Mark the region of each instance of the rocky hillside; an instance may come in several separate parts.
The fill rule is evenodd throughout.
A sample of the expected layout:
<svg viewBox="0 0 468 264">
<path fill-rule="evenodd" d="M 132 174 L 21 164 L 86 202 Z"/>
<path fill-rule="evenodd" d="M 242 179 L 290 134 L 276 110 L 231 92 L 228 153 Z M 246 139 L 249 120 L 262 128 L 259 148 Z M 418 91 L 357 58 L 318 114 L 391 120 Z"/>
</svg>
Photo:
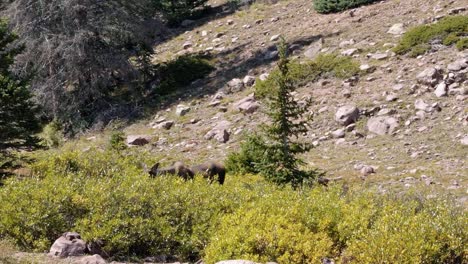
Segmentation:
<svg viewBox="0 0 468 264">
<path fill-rule="evenodd" d="M 210 3 L 225 11 L 213 16 L 193 21 L 184 21 L 183 26 L 167 33 L 167 41 L 155 47 L 153 62 L 169 61 L 182 54 L 203 54 L 211 57 L 216 69 L 206 78 L 193 82 L 188 89 L 164 108 L 155 112 L 153 119 L 139 121 L 125 128 L 126 135 L 141 135 L 149 144 L 141 147 L 160 157 L 163 163 L 181 160 L 190 164 L 204 159 L 223 159 L 229 152 L 237 149 L 244 135 L 256 129 L 266 119 L 262 112 L 262 102 L 254 97 L 253 83 L 259 79 L 265 79 L 274 67 L 277 56 L 276 45 L 281 35 L 287 40 L 294 59 L 302 61 L 311 60 L 321 53 L 337 53 L 351 57 L 360 63 L 363 74 L 358 78 L 347 79 L 323 78 L 300 87 L 296 95 L 299 101 L 312 96 L 314 104 L 310 111 L 315 118 L 305 139 L 317 146 L 304 157 L 310 167 L 316 167 L 327 172 L 327 177 L 348 182 L 376 185 L 384 191 L 389 188 L 402 188 L 415 185 L 428 185 L 449 190 L 467 201 L 468 167 L 466 158 L 468 151 L 467 65 L 468 52 L 460 52 L 455 48 L 433 43 L 431 53 L 415 58 L 396 55 L 391 50 L 410 27 L 436 21 L 450 14 L 467 14 L 467 0 L 447 1 L 433 0 L 385 1 L 336 14 L 321 15 L 313 10 L 311 1 L 296 0 L 271 3 L 257 3 L 242 7 L 233 12 L 228 3 L 214 2 Z M 107 134 L 86 135 L 80 142 L 68 143 L 73 146 L 101 145 L 109 139 Z"/>
</svg>

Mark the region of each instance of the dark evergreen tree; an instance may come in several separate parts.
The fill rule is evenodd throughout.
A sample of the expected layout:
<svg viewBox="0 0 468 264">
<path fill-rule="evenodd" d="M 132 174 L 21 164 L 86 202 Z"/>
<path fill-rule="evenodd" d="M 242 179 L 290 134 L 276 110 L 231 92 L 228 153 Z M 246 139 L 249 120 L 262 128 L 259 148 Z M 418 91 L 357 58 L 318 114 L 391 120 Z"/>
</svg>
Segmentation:
<svg viewBox="0 0 468 264">
<path fill-rule="evenodd" d="M 31 144 L 34 138 L 33 135 L 39 130 L 39 123 L 36 117 L 37 109 L 31 100 L 31 96 L 27 88 L 25 81 L 15 78 L 9 70 L 9 66 L 13 63 L 15 57 L 22 49 L 13 47 L 12 43 L 16 40 L 16 36 L 9 31 L 5 21 L 1 21 L 0 24 L 0 152 L 2 152 L 7 148 L 21 146 L 27 144 Z"/>
</svg>

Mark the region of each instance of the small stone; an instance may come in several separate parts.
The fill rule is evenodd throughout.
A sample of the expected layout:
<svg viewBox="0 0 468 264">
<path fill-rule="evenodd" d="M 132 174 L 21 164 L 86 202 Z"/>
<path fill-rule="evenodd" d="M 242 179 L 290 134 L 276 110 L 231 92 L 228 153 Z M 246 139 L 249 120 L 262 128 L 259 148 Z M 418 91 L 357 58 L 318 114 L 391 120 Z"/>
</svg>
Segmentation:
<svg viewBox="0 0 468 264">
<path fill-rule="evenodd" d="M 359 50 L 355 48 L 351 48 L 353 49 L 348 49 L 341 52 L 341 55 L 346 56 L 351 56 L 357 52 Z"/>
<path fill-rule="evenodd" d="M 360 65 L 360 70 L 364 72 L 371 73 L 375 70 L 375 67 L 373 66 L 368 65 L 370 64 L 362 64 L 364 65 Z"/>
<path fill-rule="evenodd" d="M 201 36 L 204 37 L 208 35 L 208 32 L 205 30 L 204 29 L 201 33 Z"/>
<path fill-rule="evenodd" d="M 396 85 L 392 86 L 392 89 L 396 91 L 399 91 L 403 89 L 404 87 L 404 85 L 402 84 L 395 84 Z"/>
<path fill-rule="evenodd" d="M 372 59 L 379 60 L 383 60 L 388 58 L 388 54 L 386 53 L 374 53 L 376 54 L 372 54 L 371 57 Z"/>
<path fill-rule="evenodd" d="M 174 121 L 166 121 L 164 122 L 163 122 L 155 126 L 154 128 L 164 129 L 167 130 L 171 129 L 174 124 Z"/>
<path fill-rule="evenodd" d="M 468 135 L 467 135 L 463 137 L 460 141 L 462 145 L 468 146 Z"/>
<path fill-rule="evenodd" d="M 438 84 L 434 92 L 434 94 L 438 97 L 446 96 L 447 94 L 447 85 L 443 82 L 442 82 Z"/>
<path fill-rule="evenodd" d="M 417 75 L 416 77 L 419 83 L 433 87 L 434 86 L 443 78 L 441 70 L 438 69 L 434 67 L 429 67 L 424 70 Z"/>
<path fill-rule="evenodd" d="M 229 92 L 234 93 L 234 92 L 238 92 L 244 89 L 244 84 L 242 80 L 237 78 L 236 78 L 234 79 L 233 79 L 227 83 L 228 89 L 229 87 Z"/>
<path fill-rule="evenodd" d="M 277 41 L 280 37 L 280 36 L 278 33 L 277 35 L 273 35 L 270 39 L 270 41 Z"/>
<path fill-rule="evenodd" d="M 179 116 L 183 116 L 187 114 L 191 109 L 191 108 L 185 105 L 179 104 L 181 105 L 177 105 L 176 110 L 176 115 Z"/>
<path fill-rule="evenodd" d="M 243 84 L 248 87 L 253 86 L 255 82 L 255 77 L 248 75 L 244 77 L 243 80 Z"/>
<path fill-rule="evenodd" d="M 341 138 L 345 137 L 345 129 L 339 129 L 337 130 L 336 130 L 332 132 L 331 133 L 332 137 L 335 138 Z"/>
<path fill-rule="evenodd" d="M 255 100 L 254 95 L 255 94 L 251 94 L 245 98 L 242 99 L 235 103 L 234 106 L 235 108 L 244 113 L 250 114 L 255 112 L 260 106 L 260 104 Z"/>
<path fill-rule="evenodd" d="M 268 79 L 269 75 L 268 73 L 264 73 L 260 75 L 259 78 L 261 81 L 264 81 Z"/>
<path fill-rule="evenodd" d="M 377 117 L 373 117 L 368 120 L 367 124 L 367 128 L 369 131 L 378 135 L 392 134 L 396 129 L 399 125 L 398 120 L 392 117 L 384 116 L 379 116 Z"/>
<path fill-rule="evenodd" d="M 375 171 L 373 167 L 371 166 L 364 165 L 360 170 L 360 171 L 363 176 L 367 176 L 371 174 L 375 173 Z"/>
<path fill-rule="evenodd" d="M 235 22 L 231 19 L 227 20 L 227 22 L 228 25 L 233 25 L 234 23 Z"/>
<path fill-rule="evenodd" d="M 183 43 L 182 47 L 184 48 L 182 49 L 187 49 L 193 46 L 193 43 L 189 41 L 188 41 L 184 43 Z"/>
<path fill-rule="evenodd" d="M 387 95 L 385 100 L 388 102 L 392 102 L 397 100 L 398 99 L 398 95 L 392 93 L 392 94 Z"/>
<path fill-rule="evenodd" d="M 392 28 L 391 26 L 390 28 L 387 32 L 387 33 L 395 35 L 400 35 L 406 32 L 404 28 L 404 25 L 402 23 L 398 23 L 393 25 L 392 24 Z"/>
</svg>

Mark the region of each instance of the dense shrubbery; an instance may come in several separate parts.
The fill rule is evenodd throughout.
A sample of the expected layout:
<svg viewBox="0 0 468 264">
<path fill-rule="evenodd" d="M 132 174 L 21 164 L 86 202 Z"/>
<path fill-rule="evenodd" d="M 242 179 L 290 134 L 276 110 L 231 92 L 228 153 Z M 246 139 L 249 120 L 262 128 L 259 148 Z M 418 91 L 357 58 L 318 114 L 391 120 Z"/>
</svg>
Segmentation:
<svg viewBox="0 0 468 264">
<path fill-rule="evenodd" d="M 176 90 L 188 85 L 192 82 L 205 76 L 211 72 L 214 68 L 209 61 L 198 56 L 188 55 L 179 57 L 175 60 L 160 64 L 156 69 L 157 79 L 161 80 L 161 83 L 157 86 L 156 91 L 158 94 L 165 95 L 175 92 Z"/>
<path fill-rule="evenodd" d="M 179 24 L 183 20 L 189 18 L 198 13 L 202 12 L 208 0 L 153 0 L 157 9 L 162 11 L 164 15 L 168 21 L 170 25 Z"/>
<path fill-rule="evenodd" d="M 357 7 L 375 2 L 380 0 L 314 0 L 314 7 L 317 12 L 322 13 L 330 13 L 337 12 Z"/>
<path fill-rule="evenodd" d="M 431 47 L 430 42 L 438 40 L 445 45 L 449 45 L 456 44 L 457 49 L 462 50 L 467 48 L 467 44 L 466 32 L 468 32 L 468 16 L 450 16 L 446 17 L 434 24 L 417 26 L 407 31 L 403 36 L 399 44 L 394 49 L 395 53 L 402 54 L 409 53 L 409 55 L 414 57 L 421 55 L 430 50 Z"/>
<path fill-rule="evenodd" d="M 314 263 L 321 258 L 326 257 L 349 263 L 462 263 L 468 261 L 465 246 L 468 242 L 466 223 L 467 215 L 449 199 L 439 198 L 425 199 L 421 192 L 417 195 L 401 194 L 397 198 L 390 195 L 380 195 L 368 190 L 343 191 L 339 186 L 295 191 L 288 187 L 280 188 L 254 176 L 228 176 L 225 185 L 211 184 L 200 178 L 186 182 L 176 177 L 163 177 L 152 179 L 145 174 L 141 167 L 141 162 L 149 164 L 155 160 L 148 159 L 148 155 L 129 149 L 123 154 L 91 150 L 87 153 L 69 152 L 57 154 L 45 153 L 32 167 L 35 177 L 23 179 L 8 179 L 0 191 L 0 239 L 10 239 L 24 249 L 40 251 L 48 249 L 53 241 L 64 231 L 74 230 L 80 232 L 87 241 L 102 239 L 105 243 L 104 249 L 117 257 L 168 254 L 192 260 L 202 257 L 209 263 L 228 258 L 248 258 L 260 261 L 278 261 L 282 263 Z"/>
<path fill-rule="evenodd" d="M 334 54 L 320 54 L 315 60 L 302 63 L 294 60 L 289 62 L 289 77 L 295 86 L 300 86 L 308 82 L 314 81 L 321 77 L 328 77 L 347 78 L 359 73 L 359 64 L 351 58 L 346 56 L 341 56 Z M 256 96 L 262 97 L 272 92 L 273 83 L 280 73 L 277 69 L 270 73 L 270 75 L 268 79 L 264 81 L 257 80 L 255 87 Z"/>
</svg>

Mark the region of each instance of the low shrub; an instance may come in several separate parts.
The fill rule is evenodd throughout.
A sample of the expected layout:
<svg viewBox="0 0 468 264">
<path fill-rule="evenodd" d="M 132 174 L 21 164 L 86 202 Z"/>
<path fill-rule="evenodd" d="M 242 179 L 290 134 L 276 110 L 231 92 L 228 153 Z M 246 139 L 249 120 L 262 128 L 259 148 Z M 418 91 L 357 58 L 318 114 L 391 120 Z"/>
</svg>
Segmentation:
<svg viewBox="0 0 468 264">
<path fill-rule="evenodd" d="M 290 78 L 296 87 L 316 80 L 321 77 L 327 77 L 348 78 L 360 73 L 359 64 L 351 58 L 346 56 L 341 56 L 334 54 L 320 54 L 315 60 L 306 62 L 292 61 L 289 62 L 289 70 Z M 254 88 L 256 96 L 263 97 L 268 94 L 271 94 L 271 87 L 275 87 L 273 84 L 275 79 L 278 78 L 279 71 L 276 69 L 271 72 L 268 78 L 264 81 L 257 80 Z"/>
<path fill-rule="evenodd" d="M 409 53 L 410 56 L 414 57 L 425 53 L 430 50 L 431 46 L 430 43 L 435 40 L 440 40 L 442 44 L 447 45 L 456 44 L 457 48 L 461 50 L 465 49 L 467 47 L 463 43 L 467 42 L 466 37 L 462 37 L 468 30 L 468 16 L 448 16 L 433 24 L 417 26 L 409 30 L 404 34 L 399 43 L 393 50 L 398 54 L 404 54 Z"/>
<path fill-rule="evenodd" d="M 45 126 L 40 136 L 42 144 L 50 148 L 53 148 L 58 147 L 63 144 L 64 140 L 64 136 L 62 132 L 62 128 L 61 124 L 57 121 L 54 120 Z"/>
<path fill-rule="evenodd" d="M 380 0 L 314 0 L 314 7 L 317 12 L 322 13 L 332 13 L 354 8 L 364 5 L 378 1 Z"/>
<path fill-rule="evenodd" d="M 116 131 L 112 133 L 109 142 L 109 146 L 111 149 L 119 151 L 127 148 L 126 144 L 125 143 L 125 133 L 122 131 Z"/>
<path fill-rule="evenodd" d="M 105 244 L 104 248 L 114 259 L 160 255 L 173 255 L 182 260 L 193 261 L 203 258 L 206 264 L 229 258 L 247 258 L 258 261 L 276 261 L 280 263 L 316 263 L 325 257 L 344 263 L 465 263 L 468 259 L 465 246 L 468 242 L 467 214 L 449 198 L 423 199 L 426 193 L 385 195 L 360 188 L 345 192 L 340 186 L 303 188 L 298 191 L 287 187 L 279 187 L 256 176 L 229 175 L 224 185 L 210 184 L 200 177 L 187 181 L 171 176 L 151 178 L 143 171 L 142 163 L 151 164 L 156 161 L 147 153 L 137 149 L 126 149 L 119 153 L 91 149 L 87 153 L 47 151 L 36 156 L 37 162 L 32 165 L 34 176 L 27 178 L 8 178 L 0 189 L 0 240 L 11 240 L 23 250 L 45 251 L 64 231 L 78 231 L 86 241 L 102 240 Z"/>
<path fill-rule="evenodd" d="M 187 55 L 176 58 L 176 60 L 158 65 L 156 70 L 156 74 L 161 81 L 155 92 L 160 95 L 168 95 L 188 85 L 192 82 L 196 80 L 204 77 L 211 72 L 214 68 L 209 61 L 198 56 Z"/>
</svg>

